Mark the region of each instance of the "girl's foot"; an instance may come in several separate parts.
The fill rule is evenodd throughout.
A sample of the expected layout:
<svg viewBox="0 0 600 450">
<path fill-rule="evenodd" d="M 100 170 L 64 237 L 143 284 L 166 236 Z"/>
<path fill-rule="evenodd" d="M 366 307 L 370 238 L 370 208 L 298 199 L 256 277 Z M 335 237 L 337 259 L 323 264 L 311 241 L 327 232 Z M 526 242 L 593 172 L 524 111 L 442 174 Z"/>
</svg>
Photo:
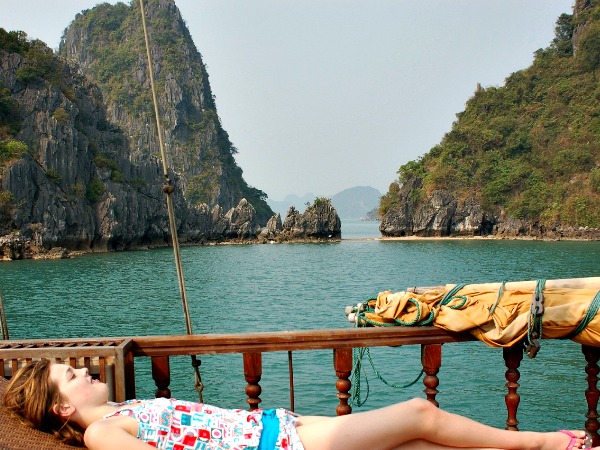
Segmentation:
<svg viewBox="0 0 600 450">
<path fill-rule="evenodd" d="M 585 431 L 577 430 L 570 431 L 568 430 L 561 430 L 555 433 L 546 433 L 547 439 L 546 443 L 542 445 L 541 450 L 576 450 L 585 448 L 589 448 L 588 439 Z M 588 447 L 584 447 L 584 445 L 588 445 Z"/>
</svg>

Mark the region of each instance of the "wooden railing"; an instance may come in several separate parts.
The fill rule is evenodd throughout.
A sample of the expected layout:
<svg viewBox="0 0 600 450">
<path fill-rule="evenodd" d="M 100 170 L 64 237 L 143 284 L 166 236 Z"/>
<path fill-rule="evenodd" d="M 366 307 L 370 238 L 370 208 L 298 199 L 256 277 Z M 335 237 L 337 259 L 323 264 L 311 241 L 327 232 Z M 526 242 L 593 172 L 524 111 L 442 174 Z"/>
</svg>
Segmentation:
<svg viewBox="0 0 600 450">
<path fill-rule="evenodd" d="M 360 328 L 252 333 L 167 336 L 145 336 L 93 339 L 67 339 L 48 342 L 38 340 L 16 341 L 0 341 L 0 376 L 10 376 L 19 365 L 36 358 L 50 358 L 79 367 L 85 365 L 103 381 L 113 382 L 113 398 L 117 401 L 135 397 L 135 384 L 134 367 L 136 358 L 150 357 L 152 361 L 152 377 L 156 386 L 156 396 L 170 396 L 170 357 L 180 355 L 196 355 L 238 353 L 242 354 L 247 399 L 250 409 L 256 409 L 261 401 L 262 354 L 266 352 L 287 352 L 329 349 L 333 351 L 333 369 L 337 377 L 335 387 L 339 401 L 335 411 L 339 415 L 351 413 L 350 397 L 353 348 L 410 345 L 421 345 L 421 361 L 425 375 L 423 382 L 427 399 L 437 405 L 438 374 L 442 360 L 442 344 L 475 340 L 471 335 L 451 333 L 435 327 L 390 327 L 386 328 Z M 585 394 L 588 406 L 585 427 L 593 437 L 594 445 L 600 444 L 598 413 L 597 408 L 600 392 L 597 387 L 599 371 L 600 347 L 581 346 L 586 361 L 587 387 Z M 520 398 L 518 391 L 520 374 L 518 370 L 523 356 L 523 348 L 521 344 L 502 349 L 506 367 L 507 393 L 505 397 L 508 415 L 506 429 L 518 430 L 517 410 Z"/>
<path fill-rule="evenodd" d="M 233 353 L 242 353 L 245 380 L 248 384 L 246 387 L 247 401 L 251 409 L 257 408 L 261 401 L 259 396 L 262 390 L 259 383 L 262 376 L 262 352 L 286 352 L 326 349 L 333 349 L 333 368 L 338 378 L 335 386 L 339 400 L 336 410 L 337 415 L 349 414 L 352 410 L 348 403 L 351 384 L 349 379 L 352 371 L 352 349 L 358 347 L 398 346 L 420 344 L 422 348 L 422 362 L 426 375 L 424 379 L 427 398 L 437 405 L 435 398 L 439 381 L 436 375 L 441 365 L 441 344 L 446 343 L 473 340 L 472 335 L 450 333 L 435 327 L 401 328 L 402 327 L 384 328 L 335 329 L 312 331 L 291 331 L 233 334 L 219 334 L 184 336 L 139 337 L 133 338 L 132 351 L 136 357 L 147 356 L 152 357 L 153 377 L 158 388 L 157 395 L 169 396 L 169 356 Z"/>
</svg>

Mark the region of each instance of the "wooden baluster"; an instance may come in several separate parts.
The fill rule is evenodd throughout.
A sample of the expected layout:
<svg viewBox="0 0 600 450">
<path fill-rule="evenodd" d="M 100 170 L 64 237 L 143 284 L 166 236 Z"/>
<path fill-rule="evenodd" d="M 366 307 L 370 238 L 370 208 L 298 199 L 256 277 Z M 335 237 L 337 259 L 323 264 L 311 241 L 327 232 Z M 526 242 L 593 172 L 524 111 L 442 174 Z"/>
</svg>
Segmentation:
<svg viewBox="0 0 600 450">
<path fill-rule="evenodd" d="M 440 406 L 436 399 L 436 395 L 438 394 L 437 386 L 439 385 L 439 379 L 437 375 L 441 366 L 442 356 L 441 344 L 421 344 L 421 360 L 424 371 L 426 375 L 423 380 L 425 387 L 424 392 L 428 400 L 436 406 Z"/>
<path fill-rule="evenodd" d="M 505 386 L 508 388 L 508 392 L 505 396 L 505 402 L 507 406 L 508 416 L 505 429 L 510 430 L 518 431 L 517 409 L 520 402 L 520 396 L 517 392 L 517 390 L 520 385 L 518 382 L 520 375 L 518 368 L 523 357 L 523 350 L 522 343 L 518 343 L 510 347 L 503 348 L 503 356 L 507 370 L 505 373 L 505 377 L 507 381 Z"/>
<path fill-rule="evenodd" d="M 244 377 L 248 384 L 245 389 L 245 392 L 247 396 L 246 402 L 250 405 L 250 411 L 257 410 L 261 401 L 260 396 L 262 389 L 259 383 L 262 375 L 262 353 L 243 353 Z"/>
<path fill-rule="evenodd" d="M 171 398 L 171 392 L 169 388 L 170 382 L 170 365 L 168 356 L 154 356 L 151 358 L 152 368 L 152 377 L 157 387 L 155 394 L 158 399 L 160 397 Z"/>
<path fill-rule="evenodd" d="M 333 349 L 334 367 L 338 379 L 336 383 L 337 396 L 339 400 L 339 403 L 336 408 L 336 413 L 338 416 L 351 414 L 352 408 L 348 403 L 350 396 L 351 382 L 349 379 L 352 371 L 353 359 L 352 349 L 343 349 L 338 348 Z"/>
<path fill-rule="evenodd" d="M 585 394 L 588 406 L 588 411 L 586 414 L 585 429 L 591 434 L 593 441 L 593 445 L 596 446 L 600 444 L 600 435 L 597 433 L 600 428 L 600 424 L 598 420 L 599 416 L 597 409 L 598 403 L 600 396 L 600 392 L 597 387 L 598 379 L 598 375 L 600 371 L 598 364 L 600 357 L 600 348 L 584 345 L 582 345 L 582 351 L 587 362 L 585 369 L 587 375 L 586 379 L 589 387 L 585 390 Z"/>
<path fill-rule="evenodd" d="M 99 358 L 99 377 L 100 381 L 105 383 L 107 382 L 106 369 L 106 358 L 102 356 L 100 357 Z"/>
<path fill-rule="evenodd" d="M 293 358 L 292 351 L 288 351 L 288 365 L 289 381 L 289 385 L 290 393 L 289 391 L 290 399 L 290 411 L 293 412 L 295 411 L 295 400 L 294 381 Z"/>
<path fill-rule="evenodd" d="M 133 353 L 127 352 L 124 356 L 125 383 L 125 399 L 132 399 L 136 398 L 135 372 L 134 362 L 134 358 Z"/>
</svg>

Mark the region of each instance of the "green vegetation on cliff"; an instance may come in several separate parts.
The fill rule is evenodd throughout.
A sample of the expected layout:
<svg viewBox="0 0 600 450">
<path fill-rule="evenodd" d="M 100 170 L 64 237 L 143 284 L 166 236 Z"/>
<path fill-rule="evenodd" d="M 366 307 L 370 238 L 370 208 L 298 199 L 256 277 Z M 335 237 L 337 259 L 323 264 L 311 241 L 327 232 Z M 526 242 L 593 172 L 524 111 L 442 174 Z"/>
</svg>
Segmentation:
<svg viewBox="0 0 600 450">
<path fill-rule="evenodd" d="M 0 82 L 0 177 L 6 165 L 12 161 L 21 157 L 21 155 L 27 151 L 27 145 L 15 139 L 14 138 L 21 128 L 22 120 L 18 104 L 12 97 L 9 89 Z M 25 54 L 30 49 L 31 45 L 27 40 L 26 34 L 21 32 L 7 32 L 0 27 L 0 51 L 12 52 L 21 54 Z M 13 197 L 11 192 L 0 189 L 0 233 L 7 233 L 10 220 L 10 212 L 14 206 Z"/>
<path fill-rule="evenodd" d="M 206 69 L 174 1 L 146 1 L 145 14 L 150 42 L 154 77 L 165 141 L 168 147 L 169 166 L 181 177 L 186 199 L 192 204 L 206 203 L 210 205 L 219 204 L 226 209 L 235 206 L 241 198 L 246 198 L 254 207 L 260 222 L 264 223 L 273 214 L 265 201 L 266 194 L 246 183 L 235 160 L 237 150 L 222 127 L 217 112 Z M 148 130 L 155 130 L 154 108 L 147 67 L 147 56 L 141 18 L 139 2 L 133 1 L 128 5 L 121 3 L 114 5 L 103 3 L 78 15 L 66 31 L 59 51 L 64 58 L 77 61 L 89 77 L 100 87 L 104 100 L 116 116 L 111 118 L 130 136 L 130 147 L 153 157 L 158 155 L 156 136 L 148 136 Z"/>
<path fill-rule="evenodd" d="M 10 90 L 0 82 L 0 168 L 8 161 L 21 155 L 14 153 L 14 145 L 12 139 L 21 129 L 22 120 L 17 101 L 12 98 Z M 0 51 L 4 51 L 8 53 L 17 53 L 23 55 L 27 54 L 32 45 L 27 39 L 26 33 L 13 31 L 9 32 L 0 27 Z"/>
<path fill-rule="evenodd" d="M 600 227 L 600 2 L 592 1 L 590 7 L 573 16 L 564 14 L 557 21 L 555 38 L 548 48 L 536 51 L 533 66 L 510 75 L 502 87 L 478 88 L 441 142 L 417 161 L 411 161 L 399 168 L 399 180 L 391 185 L 388 193 L 382 197 L 379 210 L 382 215 L 397 203 L 399 185 L 415 178 L 421 178 L 424 186 L 410 195 L 415 202 L 436 189 L 447 189 L 462 198 L 473 197 L 488 211 L 504 211 L 512 217 L 547 224 Z"/>
</svg>

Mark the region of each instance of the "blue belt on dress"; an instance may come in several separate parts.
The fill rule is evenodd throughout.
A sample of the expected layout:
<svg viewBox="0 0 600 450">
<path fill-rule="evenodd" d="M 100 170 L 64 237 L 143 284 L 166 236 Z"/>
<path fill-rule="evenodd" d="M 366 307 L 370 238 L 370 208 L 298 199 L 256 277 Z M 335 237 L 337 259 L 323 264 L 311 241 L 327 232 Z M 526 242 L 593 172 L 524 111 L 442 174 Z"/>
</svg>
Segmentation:
<svg viewBox="0 0 600 450">
<path fill-rule="evenodd" d="M 264 410 L 261 421 L 263 426 L 263 429 L 260 438 L 259 445 L 257 450 L 274 450 L 280 430 L 279 418 L 277 417 L 275 409 L 270 409 L 268 410 Z"/>
</svg>

